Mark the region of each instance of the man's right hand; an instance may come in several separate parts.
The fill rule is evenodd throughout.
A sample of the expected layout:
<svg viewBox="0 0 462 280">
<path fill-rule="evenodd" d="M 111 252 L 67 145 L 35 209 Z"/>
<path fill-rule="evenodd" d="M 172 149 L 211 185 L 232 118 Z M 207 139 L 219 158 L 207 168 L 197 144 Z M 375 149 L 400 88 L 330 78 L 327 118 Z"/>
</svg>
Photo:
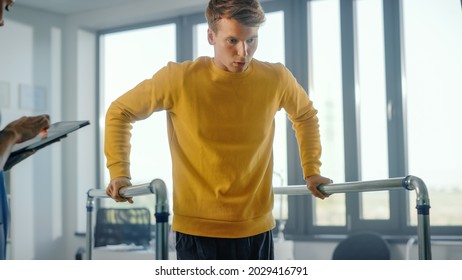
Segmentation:
<svg viewBox="0 0 462 280">
<path fill-rule="evenodd" d="M 133 203 L 133 201 L 132 197 L 126 197 L 128 198 L 121 197 L 119 193 L 120 189 L 124 187 L 130 186 L 132 185 L 130 181 L 127 177 L 119 177 L 111 180 L 106 190 L 106 194 L 112 198 L 117 202 L 126 202 Z"/>
</svg>

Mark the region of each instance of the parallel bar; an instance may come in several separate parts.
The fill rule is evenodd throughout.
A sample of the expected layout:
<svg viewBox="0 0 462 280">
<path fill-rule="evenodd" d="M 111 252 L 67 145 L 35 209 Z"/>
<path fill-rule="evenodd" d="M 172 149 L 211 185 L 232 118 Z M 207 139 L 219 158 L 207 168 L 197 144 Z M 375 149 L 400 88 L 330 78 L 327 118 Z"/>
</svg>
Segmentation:
<svg viewBox="0 0 462 280">
<path fill-rule="evenodd" d="M 362 181 L 342 183 L 336 184 L 322 185 L 317 188 L 325 194 L 357 192 L 383 191 L 397 189 L 415 190 L 417 195 L 416 206 L 418 217 L 418 223 L 417 227 L 419 251 L 419 259 L 424 260 L 431 260 L 431 250 L 429 216 L 429 210 L 430 206 L 428 192 L 425 183 L 420 178 L 413 176 L 406 176 L 408 177 L 395 178 L 371 181 Z M 292 186 L 273 187 L 274 194 L 301 195 L 306 195 L 311 194 L 306 185 L 296 185 Z"/>
<path fill-rule="evenodd" d="M 368 181 L 363 181 L 342 183 L 338 183 L 320 186 L 319 189 L 322 192 L 326 194 L 342 193 L 351 192 L 359 192 L 382 191 L 394 189 L 400 189 L 404 188 L 404 182 L 406 178 L 404 177 L 402 178 L 388 179 L 384 180 Z M 306 195 L 311 194 L 306 185 L 296 185 L 292 186 L 274 187 L 273 190 L 275 194 L 302 195 Z"/>
<path fill-rule="evenodd" d="M 138 185 L 134 186 L 126 187 L 120 189 L 120 196 L 123 197 L 128 197 L 141 196 L 150 194 L 154 194 L 154 191 L 151 186 L 151 183 L 146 183 Z M 106 193 L 106 191 L 102 189 L 92 189 L 88 191 L 87 195 L 94 198 L 110 198 Z"/>
<path fill-rule="evenodd" d="M 156 179 L 148 183 L 121 188 L 119 192 L 120 196 L 125 198 L 152 194 L 156 195 L 155 215 L 156 221 L 156 259 L 168 260 L 168 238 L 169 230 L 168 223 L 169 209 L 167 189 L 165 184 L 161 179 Z M 89 260 L 92 259 L 92 240 L 93 236 L 92 229 L 93 229 L 92 222 L 92 213 L 94 206 L 94 198 L 110 198 L 106 193 L 106 191 L 101 189 L 90 189 L 87 193 L 87 213 L 86 250 Z"/>
</svg>

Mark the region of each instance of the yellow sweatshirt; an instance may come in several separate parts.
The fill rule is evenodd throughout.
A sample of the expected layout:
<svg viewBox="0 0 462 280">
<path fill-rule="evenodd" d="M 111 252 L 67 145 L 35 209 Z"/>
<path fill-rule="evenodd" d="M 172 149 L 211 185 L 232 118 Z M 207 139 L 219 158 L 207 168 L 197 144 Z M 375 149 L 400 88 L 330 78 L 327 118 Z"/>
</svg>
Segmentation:
<svg viewBox="0 0 462 280">
<path fill-rule="evenodd" d="M 272 183 L 273 161 L 272 146 L 275 127 L 274 116 L 277 111 L 284 108 L 293 124 L 299 144 L 302 166 L 305 178 L 319 173 L 321 151 L 317 113 L 303 88 L 296 81 L 290 72 L 281 64 L 274 64 L 253 60 L 246 71 L 241 73 L 226 72 L 216 67 L 212 58 L 202 57 L 195 60 L 181 63 L 170 63 L 159 71 L 150 79 L 145 80 L 112 103 L 106 115 L 105 151 L 111 178 L 124 176 L 130 178 L 130 135 L 131 123 L 149 117 L 154 111 L 167 110 L 168 133 L 173 169 L 173 230 L 193 235 L 213 237 L 234 238 L 252 236 L 274 228 Z"/>
</svg>

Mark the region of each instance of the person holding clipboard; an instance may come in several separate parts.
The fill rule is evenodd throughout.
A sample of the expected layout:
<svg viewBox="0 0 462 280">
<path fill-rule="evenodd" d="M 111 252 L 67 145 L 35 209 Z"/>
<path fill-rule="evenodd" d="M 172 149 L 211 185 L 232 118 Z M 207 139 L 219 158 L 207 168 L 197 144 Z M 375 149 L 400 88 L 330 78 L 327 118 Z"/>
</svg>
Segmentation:
<svg viewBox="0 0 462 280">
<path fill-rule="evenodd" d="M 75 131 L 85 126 L 89 125 L 89 121 L 62 121 L 51 124 L 49 116 L 45 114 L 36 116 L 22 117 L 8 124 L 4 129 L 0 131 L 0 218 L 0 260 L 5 258 L 5 251 L 9 211 L 7 201 L 7 197 L 3 174 L 5 171 L 9 170 L 15 165 L 27 158 L 39 150 L 59 141 L 64 138 L 70 133 Z"/>
<path fill-rule="evenodd" d="M 14 145 L 36 137 L 41 131 L 46 136 L 46 130 L 50 124 L 50 119 L 48 115 L 38 115 L 40 116 L 24 117 L 20 118 L 8 124 L 4 129 L 0 131 L 0 167 L 1 165 L 0 174 L 0 260 L 6 259 L 6 244 L 8 229 L 9 212 L 6 189 L 4 178 L 4 167 L 9 157 Z M 31 155 L 36 151 L 31 150 L 14 159 L 14 164 L 10 164 L 11 166 L 19 162 Z"/>
</svg>

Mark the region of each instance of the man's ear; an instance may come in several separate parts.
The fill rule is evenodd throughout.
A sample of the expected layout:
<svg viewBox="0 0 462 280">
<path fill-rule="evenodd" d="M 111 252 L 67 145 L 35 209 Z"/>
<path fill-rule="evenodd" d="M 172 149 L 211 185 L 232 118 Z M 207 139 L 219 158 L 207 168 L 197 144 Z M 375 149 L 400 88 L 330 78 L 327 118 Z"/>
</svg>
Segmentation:
<svg viewBox="0 0 462 280">
<path fill-rule="evenodd" d="M 214 45 L 215 43 L 215 33 L 209 28 L 208 27 L 207 34 L 208 41 L 210 45 Z"/>
</svg>

